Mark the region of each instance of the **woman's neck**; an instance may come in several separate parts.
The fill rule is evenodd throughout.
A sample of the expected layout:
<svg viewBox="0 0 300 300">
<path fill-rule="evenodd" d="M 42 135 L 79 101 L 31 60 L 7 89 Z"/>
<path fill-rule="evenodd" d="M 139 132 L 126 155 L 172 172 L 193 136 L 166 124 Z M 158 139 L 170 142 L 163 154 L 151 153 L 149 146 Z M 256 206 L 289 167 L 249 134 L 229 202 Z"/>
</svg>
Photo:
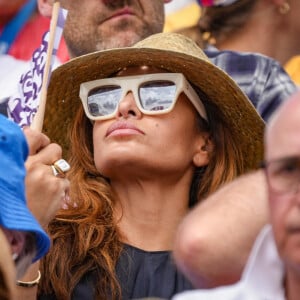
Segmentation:
<svg viewBox="0 0 300 300">
<path fill-rule="evenodd" d="M 124 182 L 112 182 L 112 187 L 119 201 L 116 207 L 116 220 L 123 236 L 123 242 L 142 249 L 150 251 L 171 250 L 173 242 L 173 237 L 179 223 L 188 210 L 189 192 L 190 182 L 187 182 L 186 179 L 182 178 L 176 182 L 167 182 L 163 178 L 152 180 L 131 180 Z"/>
</svg>

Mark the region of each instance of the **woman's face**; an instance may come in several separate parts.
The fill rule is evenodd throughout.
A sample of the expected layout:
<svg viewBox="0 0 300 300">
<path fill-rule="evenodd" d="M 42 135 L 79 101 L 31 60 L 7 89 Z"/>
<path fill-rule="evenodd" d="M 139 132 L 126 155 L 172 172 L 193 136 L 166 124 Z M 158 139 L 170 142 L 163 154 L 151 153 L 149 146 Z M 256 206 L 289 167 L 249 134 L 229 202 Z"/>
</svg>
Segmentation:
<svg viewBox="0 0 300 300">
<path fill-rule="evenodd" d="M 193 173 L 195 165 L 199 166 L 206 165 L 208 161 L 207 152 L 203 150 L 207 138 L 207 134 L 201 133 L 197 124 L 198 113 L 186 96 L 182 93 L 179 97 L 174 109 L 169 113 L 158 115 L 147 115 L 142 113 L 136 105 L 133 94 L 130 90 L 127 95 L 120 101 L 116 115 L 112 119 L 95 122 L 93 131 L 94 153 L 95 164 L 100 173 L 111 179 L 118 178 L 132 174 L 146 177 L 167 174 L 172 174 L 175 176 L 180 176 L 185 172 Z M 127 76 L 167 72 L 159 68 L 145 67 L 131 67 L 123 70 L 116 76 Z"/>
</svg>

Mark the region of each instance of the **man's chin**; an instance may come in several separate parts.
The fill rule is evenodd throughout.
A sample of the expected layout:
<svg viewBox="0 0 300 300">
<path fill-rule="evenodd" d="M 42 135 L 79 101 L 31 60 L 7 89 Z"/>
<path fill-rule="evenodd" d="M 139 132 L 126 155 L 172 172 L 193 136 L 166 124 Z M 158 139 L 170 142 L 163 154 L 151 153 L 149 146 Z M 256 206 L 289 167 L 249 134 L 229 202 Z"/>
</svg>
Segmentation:
<svg viewBox="0 0 300 300">
<path fill-rule="evenodd" d="M 99 50 L 105 50 L 114 48 L 118 48 L 129 47 L 133 45 L 139 41 L 144 38 L 135 32 L 129 30 L 127 31 L 118 32 L 109 38 L 105 39 L 104 38 L 105 42 L 101 41 L 98 43 L 97 48 Z"/>
</svg>

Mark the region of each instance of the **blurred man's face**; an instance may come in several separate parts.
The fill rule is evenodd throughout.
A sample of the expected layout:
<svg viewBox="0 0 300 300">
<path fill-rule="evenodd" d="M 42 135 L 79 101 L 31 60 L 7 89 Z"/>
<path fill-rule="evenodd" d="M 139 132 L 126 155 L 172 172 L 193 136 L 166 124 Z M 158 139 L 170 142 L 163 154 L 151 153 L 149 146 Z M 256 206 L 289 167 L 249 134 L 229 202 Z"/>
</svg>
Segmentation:
<svg viewBox="0 0 300 300">
<path fill-rule="evenodd" d="M 99 50 L 130 46 L 154 33 L 162 32 L 164 23 L 164 0 L 151 1 L 147 0 L 81 0 L 61 0 L 61 5 L 69 11 L 67 20 L 64 30 L 64 36 L 68 46 L 71 56 L 74 57 Z"/>
<path fill-rule="evenodd" d="M 266 136 L 266 161 L 269 162 L 267 170 L 269 175 L 269 198 L 271 222 L 273 227 L 276 242 L 280 255 L 284 261 L 288 268 L 297 266 L 300 275 L 300 94 L 298 94 L 298 101 L 289 102 L 290 106 L 285 106 L 271 125 Z"/>
</svg>

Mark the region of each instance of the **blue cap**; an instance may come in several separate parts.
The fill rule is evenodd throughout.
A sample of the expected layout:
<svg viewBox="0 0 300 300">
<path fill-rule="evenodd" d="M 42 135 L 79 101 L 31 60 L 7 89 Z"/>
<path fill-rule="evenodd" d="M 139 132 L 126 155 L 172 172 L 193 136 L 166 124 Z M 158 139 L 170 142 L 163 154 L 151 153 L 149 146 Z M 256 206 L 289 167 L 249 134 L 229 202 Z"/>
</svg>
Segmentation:
<svg viewBox="0 0 300 300">
<path fill-rule="evenodd" d="M 26 172 L 24 163 L 28 155 L 28 146 L 24 134 L 17 124 L 14 123 L 2 115 L 0 115 L 0 199 L 0 225 L 8 229 L 15 230 L 32 232 L 35 233 L 36 241 L 37 254 L 33 261 L 33 262 L 39 259 L 46 254 L 50 246 L 50 239 L 27 207 L 25 195 L 25 185 L 24 181 Z"/>
</svg>

